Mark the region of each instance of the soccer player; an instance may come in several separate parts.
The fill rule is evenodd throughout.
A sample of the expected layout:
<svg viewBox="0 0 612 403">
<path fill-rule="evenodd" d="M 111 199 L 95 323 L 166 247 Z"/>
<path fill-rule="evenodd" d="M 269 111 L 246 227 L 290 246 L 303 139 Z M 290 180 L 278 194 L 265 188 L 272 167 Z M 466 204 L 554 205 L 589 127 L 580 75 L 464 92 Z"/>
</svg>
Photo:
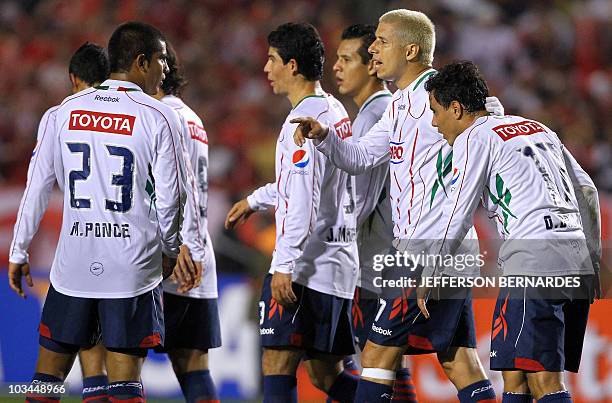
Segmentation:
<svg viewBox="0 0 612 403">
<path fill-rule="evenodd" d="M 262 366 L 264 377 L 264 402 L 296 402 L 296 370 L 302 358 L 307 358 L 306 366 L 314 385 L 336 400 L 343 402 L 353 402 L 357 378 L 342 371 L 342 358 L 354 353 L 350 317 L 351 303 L 358 273 L 357 251 L 355 241 L 354 192 L 348 175 L 334 166 L 310 144 L 300 148 L 293 143 L 293 135 L 297 126 L 289 121 L 298 116 L 316 117 L 336 128 L 340 141 L 351 136 L 351 124 L 344 107 L 332 96 L 322 91 L 319 82 L 323 74 L 324 51 L 322 42 L 316 29 L 310 24 L 287 23 L 280 26 L 268 35 L 268 59 L 264 69 L 275 94 L 286 96 L 291 103 L 292 109 L 281 129 L 276 148 L 276 183 L 266 185 L 232 207 L 226 219 L 226 226 L 231 227 L 247 218 L 254 210 L 275 206 L 276 243 L 270 270 L 265 279 L 260 302 L 260 331 L 263 349 Z"/>
<path fill-rule="evenodd" d="M 390 187 L 387 164 L 381 164 L 355 177 L 357 240 L 359 254 L 360 276 L 353 300 L 352 321 L 356 344 L 363 350 L 379 306 L 380 289 L 373 285 L 376 273 L 373 269 L 373 260 L 375 255 L 383 255 L 387 253 L 393 239 L 393 229 L 389 191 Z M 337 53 L 337 60 L 333 68 L 340 93 L 351 97 L 360 109 L 352 124 L 353 139 L 357 140 L 365 135 L 382 116 L 391 99 L 391 94 L 382 80 L 377 77 L 372 55 L 368 51 L 369 46 L 374 42 L 376 27 L 372 25 L 358 24 L 347 27 L 342 34 Z M 403 401 L 416 402 L 416 396 L 409 369 L 403 368 L 397 371 L 392 401 Z M 345 358 L 345 368 L 350 365 Z"/>
<path fill-rule="evenodd" d="M 98 85 L 108 78 L 109 72 L 109 64 L 106 52 L 103 48 L 93 43 L 85 42 L 71 57 L 68 69 L 72 95 L 88 88 Z M 92 402 L 106 398 L 107 379 L 104 364 L 104 358 L 105 348 L 100 344 L 96 344 L 90 348 L 80 350 L 78 355 L 81 365 L 83 380 L 83 388 L 82 397 Z M 37 141 L 41 141 L 41 137 L 49 120 L 49 116 L 59 108 L 59 104 L 48 109 L 43 115 L 39 124 L 37 137 Z"/>
<path fill-rule="evenodd" d="M 60 382 L 64 380 L 80 347 L 90 347 L 100 336 L 107 350 L 108 394 L 110 400 L 144 401 L 139 369 L 149 348 L 163 343 L 164 327 L 161 305 L 162 261 L 165 274 L 171 272 L 178 255 L 178 263 L 174 270 L 185 291 L 198 283 L 204 250 L 197 227 L 196 189 L 193 174 L 184 159 L 186 154 L 181 146 L 181 126 L 175 111 L 148 95 L 157 93 L 167 67 L 165 38 L 157 29 L 147 24 L 132 22 L 118 27 L 109 39 L 108 50 L 111 76 L 99 86 L 84 90 L 65 99 L 49 117 L 31 160 L 26 187 L 17 218 L 9 258 L 9 286 L 24 298 L 21 280 L 24 275 L 29 286 L 33 286 L 27 261 L 27 249 L 46 207 L 53 183 L 56 179 L 64 193 L 63 223 L 50 278 L 51 283 L 43 309 L 40 327 L 40 347 L 33 382 Z M 183 224 L 186 244 L 179 247 L 179 219 L 182 213 L 181 196 L 186 199 Z M 146 189 L 155 182 L 155 200 L 151 199 Z M 29 396 L 30 401 L 37 401 L 38 396 Z"/>
<path fill-rule="evenodd" d="M 185 293 L 178 292 L 177 282 L 167 278 L 163 283 L 164 291 L 163 297 L 166 336 L 163 348 L 155 349 L 161 352 L 167 352 L 187 403 L 193 403 L 205 401 L 211 403 L 220 401 L 208 366 L 208 350 L 221 346 L 220 324 L 217 303 L 217 283 L 215 259 L 211 240 L 207 228 L 208 176 L 208 138 L 202 122 L 195 112 L 184 103 L 180 97 L 184 87 L 187 83 L 173 47 L 167 41 L 167 60 L 168 70 L 162 83 L 160 91 L 155 97 L 176 111 L 180 117 L 192 168 L 195 173 L 199 194 L 198 206 L 200 210 L 200 235 L 205 242 L 206 250 L 203 278 L 199 286 Z"/>
<path fill-rule="evenodd" d="M 352 174 L 360 174 L 371 167 L 389 163 L 390 193 L 395 238 L 390 254 L 394 257 L 403 255 L 408 264 L 389 266 L 383 272 L 383 277 L 407 274 L 414 279 L 419 278 L 422 267 L 406 257 L 418 255 L 426 256 L 433 240 L 442 236 L 440 203 L 445 197 L 451 179 L 448 170 L 452 158 L 450 146 L 431 124 L 431 113 L 427 94 L 423 87 L 424 80 L 436 72 L 431 67 L 435 45 L 434 26 L 427 16 L 419 12 L 401 9 L 388 12 L 380 17 L 375 40 L 368 50 L 373 56 L 379 78 L 394 82 L 398 88 L 380 121 L 356 143 L 338 142 L 335 128 L 312 118 L 294 119 L 300 126 L 294 135 L 297 144 L 307 144 L 306 138 L 315 139 L 317 149 L 324 154 L 336 165 Z M 431 302 L 431 319 L 424 318 L 417 307 L 414 288 L 386 289 L 361 358 L 363 369 L 356 398 L 358 402 L 387 402 L 391 400 L 396 371 L 403 354 L 426 353 L 436 352 L 445 373 L 459 391 L 458 395 L 460 402 L 495 401 L 495 394 L 485 374 L 477 354 L 470 290 L 455 290 L 457 294 Z M 478 251 L 476 232 L 472 229 L 459 253 L 475 255 Z M 451 267 L 446 269 L 445 274 L 451 276 L 461 275 Z"/>
<path fill-rule="evenodd" d="M 424 84 L 429 94 L 434 124 L 453 147 L 453 167 L 457 180 L 450 188 L 450 197 L 444 201 L 444 215 L 445 239 L 441 253 L 452 253 L 472 223 L 479 200 L 494 219 L 503 242 L 498 257 L 504 277 L 519 280 L 533 279 L 542 276 L 559 280 L 574 277 L 578 280 L 574 293 L 570 288 L 551 291 L 529 285 L 501 287 L 495 309 L 491 345 L 491 369 L 504 371 L 504 402 L 513 403 L 531 402 L 533 397 L 539 402 L 571 402 L 571 398 L 563 383 L 563 370 L 578 372 L 590 303 L 593 297 L 599 298 L 598 276 L 601 253 L 600 214 L 596 187 L 554 132 L 539 122 L 519 116 L 489 117 L 484 106 L 488 88 L 476 66 L 470 62 L 457 62 L 445 66 Z M 422 298 L 419 303 L 424 312 L 428 310 Z"/>
</svg>

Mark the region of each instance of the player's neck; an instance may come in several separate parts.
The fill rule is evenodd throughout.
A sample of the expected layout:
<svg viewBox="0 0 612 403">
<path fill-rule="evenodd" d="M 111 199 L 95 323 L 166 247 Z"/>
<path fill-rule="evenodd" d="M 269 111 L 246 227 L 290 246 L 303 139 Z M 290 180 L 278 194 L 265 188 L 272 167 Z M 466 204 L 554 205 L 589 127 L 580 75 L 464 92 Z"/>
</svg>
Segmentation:
<svg viewBox="0 0 612 403">
<path fill-rule="evenodd" d="M 485 110 L 483 111 L 477 111 L 473 113 L 466 113 L 462 119 L 458 122 L 459 124 L 460 129 L 459 133 L 463 133 L 466 130 L 471 126 L 472 126 L 477 119 L 483 116 L 487 116 L 488 112 Z"/>
<path fill-rule="evenodd" d="M 401 90 L 403 90 L 413 82 L 418 77 L 425 71 L 432 68 L 430 66 L 426 66 L 422 64 L 410 63 L 406 68 L 406 69 L 399 79 L 395 81 L 396 86 Z"/>
<path fill-rule="evenodd" d="M 295 82 L 289 90 L 287 96 L 290 101 L 293 108 L 302 100 L 306 97 L 323 93 L 319 81 L 296 80 Z"/>
<path fill-rule="evenodd" d="M 139 79 L 135 78 L 133 74 L 129 73 L 121 72 L 115 72 L 110 74 L 109 79 L 114 80 L 125 81 L 130 82 L 137 85 L 142 89 L 144 89 L 145 85 L 146 84 Z"/>
<path fill-rule="evenodd" d="M 352 98 L 356 104 L 358 108 L 361 108 L 368 98 L 377 92 L 386 89 L 384 82 L 374 78 L 371 78 L 365 86 L 361 88 L 359 92 Z"/>
</svg>

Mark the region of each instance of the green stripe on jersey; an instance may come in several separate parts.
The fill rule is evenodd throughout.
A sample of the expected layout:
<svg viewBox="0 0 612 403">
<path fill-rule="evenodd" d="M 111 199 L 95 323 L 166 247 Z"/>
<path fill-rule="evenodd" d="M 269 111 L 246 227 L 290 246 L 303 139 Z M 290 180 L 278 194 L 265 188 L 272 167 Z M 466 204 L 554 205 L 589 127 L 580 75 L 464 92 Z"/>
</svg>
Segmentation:
<svg viewBox="0 0 612 403">
<path fill-rule="evenodd" d="M 384 93 L 386 94 L 382 94 L 378 95 L 371 99 L 360 108 L 360 110 L 364 110 L 367 106 L 375 100 L 382 97 L 391 97 L 391 94 Z"/>
<path fill-rule="evenodd" d="M 436 71 L 431 71 L 420 78 L 416 83 L 413 88 L 413 91 L 415 91 L 420 84 L 427 78 L 436 73 Z"/>
</svg>

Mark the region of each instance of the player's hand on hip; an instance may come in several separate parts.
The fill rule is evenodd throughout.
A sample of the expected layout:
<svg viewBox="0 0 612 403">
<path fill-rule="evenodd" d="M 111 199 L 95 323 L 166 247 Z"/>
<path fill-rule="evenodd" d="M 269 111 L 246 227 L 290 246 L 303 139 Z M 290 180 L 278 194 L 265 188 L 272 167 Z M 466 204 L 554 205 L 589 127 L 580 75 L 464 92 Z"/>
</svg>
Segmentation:
<svg viewBox="0 0 612 403">
<path fill-rule="evenodd" d="M 424 316 L 425 318 L 429 319 L 430 315 L 427 309 L 426 305 L 429 294 L 429 289 L 426 287 L 419 286 L 417 289 L 417 304 L 421 312 Z"/>
<path fill-rule="evenodd" d="M 250 216 L 254 211 L 249 205 L 247 199 L 242 199 L 233 205 L 226 217 L 225 224 L 225 229 L 230 229 L 234 228 L 237 224 L 243 224 Z"/>
<path fill-rule="evenodd" d="M 485 108 L 488 112 L 493 114 L 496 116 L 504 116 L 504 108 L 498 98 L 493 96 L 488 96 L 490 97 L 486 97 L 485 104 Z"/>
<path fill-rule="evenodd" d="M 22 277 L 25 277 L 26 283 L 29 287 L 33 287 L 33 281 L 30 272 L 30 268 L 29 263 L 24 263 L 20 264 L 11 262 L 9 262 L 8 273 L 9 284 L 10 288 L 14 291 L 21 297 L 25 299 L 27 297 L 22 287 Z"/>
<path fill-rule="evenodd" d="M 294 141 L 297 146 L 303 146 L 308 138 L 309 139 L 318 140 L 319 142 L 324 140 L 328 134 L 329 128 L 324 124 L 319 122 L 313 118 L 308 117 L 293 118 L 289 123 L 298 123 L 298 126 L 295 131 L 294 136 Z"/>
<path fill-rule="evenodd" d="M 292 275 L 283 273 L 276 271 L 273 275 L 271 285 L 272 296 L 279 304 L 283 306 L 287 306 L 297 302 L 297 298 L 292 288 Z"/>
</svg>

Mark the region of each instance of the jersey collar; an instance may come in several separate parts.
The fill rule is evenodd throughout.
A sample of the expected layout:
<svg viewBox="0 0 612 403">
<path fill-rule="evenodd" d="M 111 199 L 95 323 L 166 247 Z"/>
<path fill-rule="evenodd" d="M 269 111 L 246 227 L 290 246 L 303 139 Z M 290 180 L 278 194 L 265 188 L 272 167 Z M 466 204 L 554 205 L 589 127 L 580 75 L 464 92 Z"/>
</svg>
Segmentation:
<svg viewBox="0 0 612 403">
<path fill-rule="evenodd" d="M 142 91 L 142 89 L 136 84 L 128 81 L 107 79 L 102 83 L 98 86 L 94 87 L 99 90 L 120 91 L 124 91 L 128 92 L 135 91 Z"/>
<path fill-rule="evenodd" d="M 361 113 L 373 100 L 379 98 L 379 97 L 392 96 L 391 92 L 387 89 L 383 89 L 376 92 L 369 96 L 363 104 L 357 113 Z"/>
<path fill-rule="evenodd" d="M 402 92 L 413 92 L 421 85 L 425 82 L 427 78 L 428 78 L 436 72 L 436 70 L 432 68 L 429 68 L 421 73 L 418 77 L 405 88 Z"/>
</svg>

